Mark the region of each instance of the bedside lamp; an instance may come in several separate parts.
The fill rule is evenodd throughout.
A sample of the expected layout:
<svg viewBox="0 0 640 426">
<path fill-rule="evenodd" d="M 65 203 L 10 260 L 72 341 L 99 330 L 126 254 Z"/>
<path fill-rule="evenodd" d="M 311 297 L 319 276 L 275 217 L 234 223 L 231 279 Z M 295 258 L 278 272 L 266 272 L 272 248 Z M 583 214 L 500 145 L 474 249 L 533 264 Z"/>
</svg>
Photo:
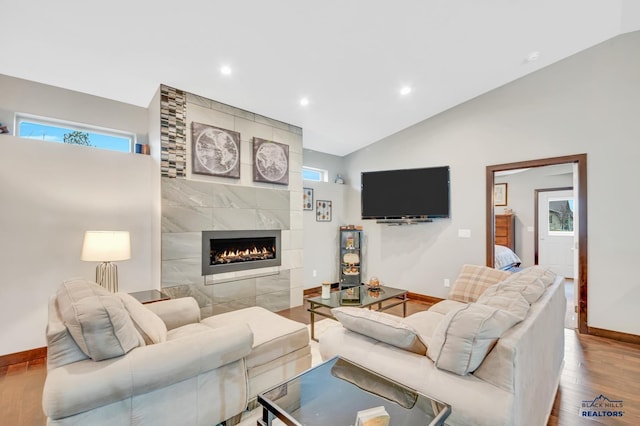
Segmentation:
<svg viewBox="0 0 640 426">
<path fill-rule="evenodd" d="M 118 292 L 117 266 L 110 262 L 130 259 L 130 235 L 128 231 L 85 231 L 82 249 L 81 260 L 86 261 L 96 261 L 103 262 L 96 267 L 96 282 L 107 289 L 112 292 Z"/>
</svg>

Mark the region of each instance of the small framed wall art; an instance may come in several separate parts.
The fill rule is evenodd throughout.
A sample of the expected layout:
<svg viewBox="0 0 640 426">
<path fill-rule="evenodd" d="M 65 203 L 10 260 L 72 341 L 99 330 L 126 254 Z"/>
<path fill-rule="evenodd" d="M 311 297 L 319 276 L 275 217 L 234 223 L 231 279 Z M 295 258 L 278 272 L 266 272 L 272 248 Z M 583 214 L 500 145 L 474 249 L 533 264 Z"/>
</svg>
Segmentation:
<svg viewBox="0 0 640 426">
<path fill-rule="evenodd" d="M 508 204 L 507 199 L 507 183 L 494 184 L 494 206 L 505 206 Z"/>
<path fill-rule="evenodd" d="M 313 197 L 314 192 L 313 188 L 303 188 L 303 210 L 313 210 Z"/>
<path fill-rule="evenodd" d="M 264 182 L 285 185 L 289 185 L 289 146 L 287 145 L 255 137 L 253 139 L 253 160 L 254 158 L 253 172 L 254 182 Z"/>
<path fill-rule="evenodd" d="M 193 173 L 214 176 L 219 176 L 233 178 L 240 178 L 240 133 L 197 122 L 192 122 L 192 167 Z"/>
<path fill-rule="evenodd" d="M 316 200 L 316 221 L 321 222 L 330 222 L 332 219 L 332 201 L 326 200 Z"/>
</svg>

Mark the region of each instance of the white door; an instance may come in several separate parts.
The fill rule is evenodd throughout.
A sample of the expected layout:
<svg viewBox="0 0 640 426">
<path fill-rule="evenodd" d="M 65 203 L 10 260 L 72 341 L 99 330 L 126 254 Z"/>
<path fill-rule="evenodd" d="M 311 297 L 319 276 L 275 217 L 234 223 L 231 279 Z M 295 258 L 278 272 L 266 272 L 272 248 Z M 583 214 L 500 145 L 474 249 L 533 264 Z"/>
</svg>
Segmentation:
<svg viewBox="0 0 640 426">
<path fill-rule="evenodd" d="M 538 191 L 538 264 L 549 267 L 556 273 L 567 278 L 574 278 L 574 234 L 576 237 L 574 230 L 574 195 L 572 190 L 563 190 L 559 191 Z"/>
</svg>

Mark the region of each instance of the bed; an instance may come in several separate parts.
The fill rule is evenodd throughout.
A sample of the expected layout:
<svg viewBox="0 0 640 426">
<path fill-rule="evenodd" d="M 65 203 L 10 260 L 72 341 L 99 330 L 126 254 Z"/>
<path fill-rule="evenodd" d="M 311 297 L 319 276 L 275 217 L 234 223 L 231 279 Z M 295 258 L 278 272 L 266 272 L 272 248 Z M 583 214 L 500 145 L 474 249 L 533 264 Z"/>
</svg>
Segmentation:
<svg viewBox="0 0 640 426">
<path fill-rule="evenodd" d="M 495 244 L 495 253 L 494 268 L 507 271 L 515 271 L 520 265 L 522 261 L 515 253 L 515 252 L 508 247 Z"/>
</svg>

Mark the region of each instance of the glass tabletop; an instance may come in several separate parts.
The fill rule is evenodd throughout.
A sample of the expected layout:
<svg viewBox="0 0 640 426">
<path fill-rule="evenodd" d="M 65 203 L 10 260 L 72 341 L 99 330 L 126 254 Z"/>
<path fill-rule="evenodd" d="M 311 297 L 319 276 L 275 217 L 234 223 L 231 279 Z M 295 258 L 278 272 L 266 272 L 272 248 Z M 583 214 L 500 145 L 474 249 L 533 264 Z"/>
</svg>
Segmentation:
<svg viewBox="0 0 640 426">
<path fill-rule="evenodd" d="M 258 395 L 258 400 L 268 411 L 288 425 L 323 426 L 348 426 L 355 425 L 358 411 L 381 407 L 389 414 L 390 424 L 395 426 L 424 425 L 442 425 L 450 413 L 450 406 L 416 392 L 347 360 L 336 357 L 307 371 L 289 381 L 266 392 Z"/>
<path fill-rule="evenodd" d="M 330 298 L 324 299 L 320 296 L 306 299 L 313 304 L 330 308 L 335 308 L 343 306 L 349 306 L 366 307 L 372 305 L 397 297 L 406 295 L 408 291 L 406 290 L 383 286 L 380 286 L 378 290 L 371 290 L 367 285 L 360 285 L 339 291 L 330 293 Z"/>
</svg>

